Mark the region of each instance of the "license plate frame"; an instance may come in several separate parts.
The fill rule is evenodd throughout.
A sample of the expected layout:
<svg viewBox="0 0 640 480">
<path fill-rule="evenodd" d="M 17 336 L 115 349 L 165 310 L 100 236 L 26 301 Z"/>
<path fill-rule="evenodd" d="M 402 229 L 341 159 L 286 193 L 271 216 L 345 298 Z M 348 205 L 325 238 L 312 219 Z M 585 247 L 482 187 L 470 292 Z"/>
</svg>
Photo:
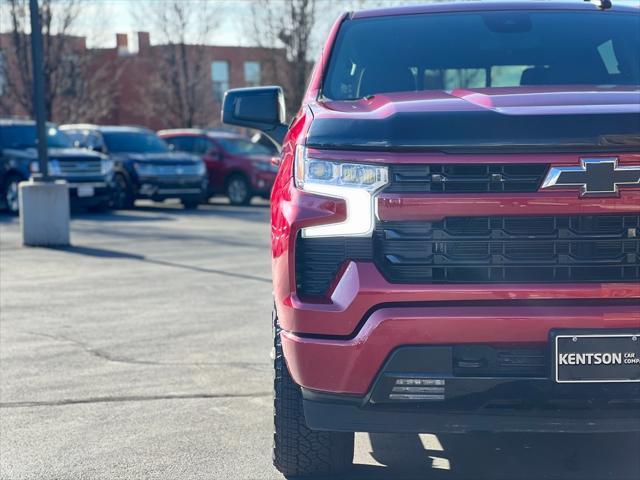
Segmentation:
<svg viewBox="0 0 640 480">
<path fill-rule="evenodd" d="M 551 372 L 553 381 L 560 384 L 617 383 L 640 383 L 640 330 L 619 329 L 615 330 L 582 330 L 555 330 L 550 333 Z M 606 355 L 621 354 L 622 365 L 618 363 L 586 364 L 577 361 L 581 360 L 585 361 L 588 357 L 560 357 L 561 354 L 571 355 L 571 353 L 581 355 L 595 354 Z M 584 375 L 575 375 L 575 370 L 599 370 L 615 368 L 617 366 L 621 370 L 635 372 L 635 374 L 626 376 L 611 377 L 582 374 Z M 566 346 L 567 342 L 574 347 L 570 351 Z M 634 360 L 635 363 L 625 364 L 625 360 Z M 579 362 L 566 365 L 567 360 Z M 599 342 L 602 348 L 593 347 Z M 633 357 L 625 356 L 634 353 Z M 605 343 L 609 347 L 609 351 L 605 347 Z M 564 359 L 565 365 L 560 364 Z M 613 356 L 611 360 L 618 360 Z M 595 361 L 593 356 L 590 361 Z M 625 338 L 629 342 L 624 342 Z"/>
<path fill-rule="evenodd" d="M 95 194 L 95 189 L 93 186 L 89 185 L 78 185 L 76 188 L 76 192 L 78 197 L 81 198 L 86 198 L 93 197 Z"/>
</svg>

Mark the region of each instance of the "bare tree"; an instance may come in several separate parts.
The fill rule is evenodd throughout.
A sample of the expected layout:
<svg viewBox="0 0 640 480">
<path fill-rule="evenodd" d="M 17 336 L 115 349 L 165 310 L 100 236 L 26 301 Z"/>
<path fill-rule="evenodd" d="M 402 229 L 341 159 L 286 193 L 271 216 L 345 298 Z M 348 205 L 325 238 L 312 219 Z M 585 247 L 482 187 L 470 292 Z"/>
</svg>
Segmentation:
<svg viewBox="0 0 640 480">
<path fill-rule="evenodd" d="M 106 72 L 106 67 L 98 65 L 86 47 L 84 38 L 72 35 L 73 28 L 78 19 L 83 7 L 83 0 L 40 0 L 40 10 L 43 39 L 43 60 L 45 100 L 45 112 L 47 119 L 60 121 L 75 120 L 96 120 L 108 114 L 113 94 L 112 82 L 114 72 Z M 5 80 L 6 95 L 0 97 L 2 110 L 12 114 L 17 108 L 31 115 L 33 109 L 32 96 L 33 90 L 28 0 L 8 0 L 1 11 L 9 17 L 10 32 L 8 45 L 4 45 L 0 76 Z"/>
<path fill-rule="evenodd" d="M 40 7 L 40 14 L 42 27 L 43 41 L 45 108 L 47 119 L 52 117 L 53 107 L 67 77 L 65 70 L 69 63 L 62 60 L 68 54 L 71 47 L 69 31 L 77 17 L 79 10 L 79 0 L 65 0 L 57 4 L 55 8 L 55 15 L 52 6 L 53 0 L 42 0 Z M 8 12 L 10 16 L 11 30 L 11 45 L 15 58 L 13 62 L 6 61 L 6 76 L 8 95 L 27 112 L 33 112 L 32 93 L 33 86 L 32 77 L 30 36 L 27 32 L 29 21 L 28 0 L 8 0 Z"/>
<path fill-rule="evenodd" d="M 207 50 L 204 46 L 218 23 L 218 13 L 215 7 L 215 3 L 202 1 L 197 3 L 174 0 L 161 2 L 155 1 L 136 6 L 136 15 L 140 23 L 144 22 L 160 35 L 160 44 L 151 48 L 150 54 L 154 64 L 153 73 L 148 88 L 156 101 L 148 102 L 145 108 L 152 108 L 151 115 L 162 113 L 169 126 L 192 127 L 206 122 L 210 115 L 211 107 L 204 99 L 208 98 L 208 65 Z"/>
<path fill-rule="evenodd" d="M 94 52 L 85 52 L 81 55 L 71 55 L 65 60 L 71 64 L 65 68 L 70 74 L 63 83 L 63 97 L 55 104 L 54 117 L 57 121 L 62 121 L 70 123 L 78 123 L 82 122 L 97 123 L 111 115 L 114 107 L 114 101 L 118 94 L 118 82 L 122 72 L 117 64 L 103 62 L 101 56 Z"/>
<path fill-rule="evenodd" d="M 285 49 L 287 64 L 284 69 L 278 62 L 278 52 L 273 49 L 270 58 L 270 68 L 276 81 L 285 88 L 289 114 L 295 114 L 300 107 L 312 66 L 310 55 L 312 48 L 313 34 L 319 0 L 290 0 L 283 2 L 271 2 L 267 0 L 255 0 L 252 4 L 252 36 L 255 43 L 262 47 L 280 47 Z"/>
</svg>

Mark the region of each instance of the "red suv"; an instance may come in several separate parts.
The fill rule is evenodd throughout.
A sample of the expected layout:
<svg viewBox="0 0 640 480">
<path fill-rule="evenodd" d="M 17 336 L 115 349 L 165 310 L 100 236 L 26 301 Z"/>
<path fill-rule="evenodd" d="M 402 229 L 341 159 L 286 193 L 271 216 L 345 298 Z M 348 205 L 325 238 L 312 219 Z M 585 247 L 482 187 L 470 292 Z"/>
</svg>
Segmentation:
<svg viewBox="0 0 640 480">
<path fill-rule="evenodd" d="M 311 79 L 303 104 L 290 126 L 285 125 L 282 92 L 278 87 L 232 90 L 225 95 L 223 121 L 259 129 L 282 142 L 281 166 L 272 194 L 271 221 L 274 295 L 275 397 L 274 463 L 286 475 L 332 474 L 348 467 L 353 459 L 353 432 L 466 432 L 470 431 L 581 432 L 640 430 L 640 51 L 637 47 L 640 13 L 637 8 L 587 3 L 467 2 L 366 11 L 342 15 L 334 26 Z"/>
<path fill-rule="evenodd" d="M 254 142 L 245 136 L 231 133 L 212 131 L 200 129 L 175 129 L 158 131 L 158 135 L 162 138 L 175 150 L 201 155 L 206 165 L 209 176 L 209 197 L 220 194 L 226 195 L 233 205 L 247 205 L 255 195 L 268 199 L 279 167 L 272 162 L 274 155 L 279 155 L 276 147 L 271 148 L 263 143 Z"/>
</svg>

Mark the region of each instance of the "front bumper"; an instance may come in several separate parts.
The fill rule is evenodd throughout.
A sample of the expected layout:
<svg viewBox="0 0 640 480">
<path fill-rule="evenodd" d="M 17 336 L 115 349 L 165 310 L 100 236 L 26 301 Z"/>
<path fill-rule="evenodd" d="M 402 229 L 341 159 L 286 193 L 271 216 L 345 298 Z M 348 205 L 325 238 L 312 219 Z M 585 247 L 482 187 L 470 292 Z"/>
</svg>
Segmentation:
<svg viewBox="0 0 640 480">
<path fill-rule="evenodd" d="M 68 183 L 70 201 L 72 206 L 76 207 L 90 207 L 108 204 L 110 201 L 114 190 L 110 184 L 102 182 L 84 182 L 82 183 Z M 83 191 L 87 191 L 87 187 L 93 191 L 88 197 Z"/>
<path fill-rule="evenodd" d="M 316 430 L 384 432 L 466 432 L 471 431 L 514 432 L 570 432 L 574 433 L 640 431 L 640 383 L 583 384 L 558 384 L 548 379 L 548 361 L 540 362 L 534 358 L 537 351 L 543 352 L 539 359 L 549 359 L 547 349 L 500 349 L 493 361 L 484 366 L 484 370 L 493 369 L 492 376 L 474 376 L 474 365 L 452 346 L 412 346 L 396 348 L 382 367 L 369 391 L 363 396 L 329 394 L 303 388 L 303 402 L 306 421 L 309 427 Z M 399 393 L 404 390 L 418 388 L 425 392 L 419 395 Z M 404 387 L 399 385 L 414 385 L 419 381 L 427 387 Z M 474 347 L 462 347 L 468 354 Z M 520 372 L 518 376 L 509 376 L 515 372 Z M 508 359 L 501 363 L 500 356 Z M 527 375 L 536 371 L 538 375 Z"/>
<path fill-rule="evenodd" d="M 316 430 L 391 433 L 462 433 L 478 431 L 487 432 L 581 433 L 614 432 L 640 432 L 640 408 L 618 408 L 610 406 L 585 403 L 575 408 L 560 407 L 502 408 L 481 407 L 463 410 L 448 409 L 401 408 L 397 406 L 390 408 L 363 406 L 337 398 L 323 397 L 306 392 L 303 402 L 306 422 L 309 428 Z M 633 395 L 638 396 L 637 390 Z"/>
<path fill-rule="evenodd" d="M 191 178 L 146 178 L 140 177 L 136 197 L 141 198 L 150 199 L 156 201 L 161 201 L 172 198 L 187 199 L 191 199 L 204 198 L 207 187 L 207 180 L 199 177 Z"/>
<path fill-rule="evenodd" d="M 311 390 L 361 396 L 368 393 L 385 362 L 396 348 L 411 345 L 443 346 L 448 345 L 504 345 L 545 347 L 548 343 L 550 331 L 554 329 L 640 329 L 640 310 L 638 300 L 623 300 L 578 301 L 553 303 L 510 301 L 496 303 L 480 302 L 464 305 L 440 304 L 405 306 L 381 306 L 365 316 L 354 334 L 346 337 L 330 337 L 300 334 L 285 330 L 281 332 L 282 345 L 291 375 L 297 384 Z M 430 365 L 426 364 L 416 366 L 417 371 Z"/>
</svg>

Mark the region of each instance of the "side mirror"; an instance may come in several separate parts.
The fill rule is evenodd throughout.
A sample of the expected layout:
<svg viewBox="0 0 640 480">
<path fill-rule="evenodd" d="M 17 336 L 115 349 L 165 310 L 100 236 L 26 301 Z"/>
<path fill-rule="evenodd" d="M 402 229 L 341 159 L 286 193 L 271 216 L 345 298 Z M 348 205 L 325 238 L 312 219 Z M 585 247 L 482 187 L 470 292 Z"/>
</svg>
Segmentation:
<svg viewBox="0 0 640 480">
<path fill-rule="evenodd" d="M 228 90 L 225 94 L 222 106 L 222 122 L 228 124 L 256 129 L 261 131 L 281 146 L 288 127 L 285 122 L 285 108 L 284 95 L 281 87 L 275 86 L 264 87 L 244 88 Z"/>
</svg>

